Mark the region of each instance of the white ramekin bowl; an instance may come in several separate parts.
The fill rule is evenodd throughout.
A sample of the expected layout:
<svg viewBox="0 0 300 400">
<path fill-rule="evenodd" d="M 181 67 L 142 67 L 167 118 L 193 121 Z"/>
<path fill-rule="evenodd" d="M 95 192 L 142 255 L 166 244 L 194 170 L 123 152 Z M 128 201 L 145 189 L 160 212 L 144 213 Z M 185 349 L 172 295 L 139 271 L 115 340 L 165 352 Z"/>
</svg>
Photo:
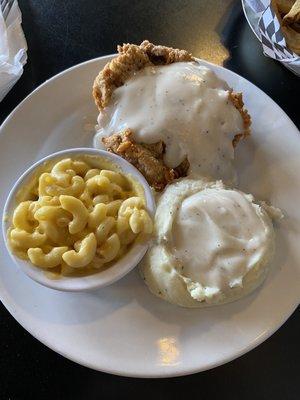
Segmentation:
<svg viewBox="0 0 300 400">
<path fill-rule="evenodd" d="M 7 239 L 7 231 L 11 224 L 12 213 L 16 205 L 15 199 L 18 192 L 34 173 L 37 168 L 46 161 L 81 155 L 97 155 L 102 157 L 119 166 L 122 172 L 129 174 L 144 188 L 147 210 L 153 218 L 155 210 L 155 202 L 151 188 L 141 173 L 133 166 L 121 157 L 106 151 L 89 148 L 77 148 L 73 149 L 69 149 L 54 153 L 38 161 L 25 171 L 12 187 L 5 204 L 2 221 L 2 227 L 4 239 L 8 252 L 15 263 L 25 274 L 35 281 L 43 285 L 56 290 L 76 292 L 87 291 L 103 287 L 109 285 L 118 280 L 128 273 L 138 264 L 145 254 L 148 248 L 148 243 L 134 243 L 130 251 L 108 269 L 91 275 L 81 277 L 61 277 L 57 279 L 52 279 L 48 277 L 43 270 L 35 266 L 29 261 L 24 260 L 17 258 L 11 251 Z"/>
</svg>

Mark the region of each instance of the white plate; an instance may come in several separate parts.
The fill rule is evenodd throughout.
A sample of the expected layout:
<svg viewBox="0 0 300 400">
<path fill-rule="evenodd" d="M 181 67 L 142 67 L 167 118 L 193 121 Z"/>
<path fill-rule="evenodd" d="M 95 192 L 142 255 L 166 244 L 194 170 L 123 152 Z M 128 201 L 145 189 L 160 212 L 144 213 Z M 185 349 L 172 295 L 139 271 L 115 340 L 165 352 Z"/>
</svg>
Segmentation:
<svg viewBox="0 0 300 400">
<path fill-rule="evenodd" d="M 120 281 L 111 286 L 92 293 L 64 293 L 45 288 L 34 282 L 17 269 L 9 257 L 1 237 L 0 295 L 3 303 L 16 320 L 35 337 L 54 350 L 79 363 L 99 370 L 127 376 L 150 377 L 178 376 L 208 369 L 229 361 L 245 353 L 265 340 L 287 319 L 299 302 L 300 216 L 300 192 L 299 181 L 300 159 L 300 139 L 297 128 L 280 108 L 264 93 L 242 77 L 218 66 L 212 66 L 219 76 L 225 79 L 237 90 L 243 91 L 246 104 L 253 118 L 253 136 L 238 146 L 237 162 L 240 178 L 240 188 L 270 201 L 275 205 L 282 208 L 286 216 L 277 230 L 277 248 L 271 272 L 263 286 L 253 294 L 232 304 L 206 309 L 182 309 L 163 301 L 151 295 L 135 270 Z M 3 205 L 9 190 L 17 177 L 34 161 L 50 153 L 69 147 L 89 146 L 92 142 L 93 128 L 97 114 L 91 95 L 92 82 L 98 71 L 112 57 L 108 56 L 81 64 L 62 73 L 43 84 L 21 103 L 2 125 L 0 139 L 1 205 Z"/>
</svg>

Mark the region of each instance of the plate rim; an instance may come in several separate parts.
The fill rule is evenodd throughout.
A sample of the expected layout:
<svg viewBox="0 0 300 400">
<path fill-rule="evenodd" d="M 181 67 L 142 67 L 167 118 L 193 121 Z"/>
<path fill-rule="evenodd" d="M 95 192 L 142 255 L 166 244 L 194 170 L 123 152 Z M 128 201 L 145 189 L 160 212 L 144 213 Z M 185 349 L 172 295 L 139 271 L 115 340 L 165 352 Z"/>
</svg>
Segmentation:
<svg viewBox="0 0 300 400">
<path fill-rule="evenodd" d="M 201 367 L 180 367 L 175 370 L 167 370 L 151 373 L 127 372 L 123 370 L 109 367 L 99 367 L 79 357 L 74 357 L 65 351 L 61 350 L 48 340 L 43 338 L 43 336 L 31 329 L 22 316 L 14 312 L 9 302 L 4 302 L 2 290 L 0 293 L 0 301 L 15 320 L 32 336 L 48 348 L 73 362 L 94 370 L 120 376 L 136 378 L 167 378 L 185 376 L 209 370 L 230 362 L 238 358 L 252 350 L 261 344 L 274 334 L 289 318 L 295 311 L 299 304 L 296 300 L 290 310 L 280 320 L 275 327 L 266 331 L 247 346 L 244 347 L 230 356 L 224 357 L 217 362 L 213 361 L 207 363 Z M 36 93 L 52 81 L 76 69 L 96 62 L 113 58 L 117 55 L 114 53 L 84 61 L 62 71 L 48 79 L 37 87 L 22 100 L 9 114 L 4 120 L 0 126 L 0 137 L 3 133 L 3 128 L 13 119 L 15 115 L 25 102 L 35 95 Z M 205 65 L 215 67 L 219 69 L 228 71 L 235 76 L 244 80 L 258 91 L 269 99 L 274 107 L 278 109 L 285 117 L 288 123 L 292 125 L 299 134 L 299 129 L 282 108 L 266 93 L 247 79 L 233 71 L 222 66 L 197 58 L 195 59 Z"/>
</svg>

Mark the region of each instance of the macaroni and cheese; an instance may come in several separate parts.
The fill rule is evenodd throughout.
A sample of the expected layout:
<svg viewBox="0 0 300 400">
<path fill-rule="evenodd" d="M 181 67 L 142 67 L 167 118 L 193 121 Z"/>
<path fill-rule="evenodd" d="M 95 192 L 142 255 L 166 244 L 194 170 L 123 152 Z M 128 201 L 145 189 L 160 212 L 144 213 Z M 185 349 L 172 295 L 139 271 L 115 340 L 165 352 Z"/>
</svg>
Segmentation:
<svg viewBox="0 0 300 400">
<path fill-rule="evenodd" d="M 84 155 L 80 157 L 67 158 L 54 162 L 45 163 L 36 175 L 17 196 L 17 206 L 13 213 L 11 226 L 8 232 L 8 238 L 10 246 L 14 254 L 21 258 L 26 259 L 36 266 L 59 275 L 72 275 L 93 273 L 109 266 L 127 252 L 130 246 L 137 238 L 141 239 L 152 233 L 152 221 L 147 211 L 143 189 L 130 176 L 126 176 L 119 171 L 117 166 L 111 164 L 97 156 Z"/>
</svg>

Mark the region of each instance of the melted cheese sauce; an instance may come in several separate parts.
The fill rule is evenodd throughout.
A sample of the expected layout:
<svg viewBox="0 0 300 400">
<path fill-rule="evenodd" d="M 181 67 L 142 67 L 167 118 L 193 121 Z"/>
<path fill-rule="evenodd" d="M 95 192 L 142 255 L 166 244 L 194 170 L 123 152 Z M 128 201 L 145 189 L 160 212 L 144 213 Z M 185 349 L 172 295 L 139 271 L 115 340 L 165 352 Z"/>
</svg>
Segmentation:
<svg viewBox="0 0 300 400">
<path fill-rule="evenodd" d="M 221 292 L 225 294 L 231 288 L 243 286 L 243 277 L 263 259 L 270 246 L 271 229 L 266 216 L 258 205 L 254 204 L 248 196 L 236 190 L 218 189 L 209 188 L 194 194 L 184 199 L 175 218 L 172 229 L 175 259 L 184 266 L 182 274 L 194 282 L 199 282 L 203 288 L 208 288 L 215 293 Z"/>
<path fill-rule="evenodd" d="M 121 87 L 117 88 L 114 92 L 109 106 L 100 113 L 98 120 L 99 130 L 95 137 L 94 144 L 98 149 L 102 147 L 101 138 L 121 131 L 126 128 L 134 130 L 134 137 L 137 142 L 152 143 L 162 140 L 166 143 L 166 152 L 163 160 L 168 167 L 175 167 L 187 156 L 190 163 L 190 175 L 197 176 L 208 176 L 230 180 L 234 177 L 232 162 L 234 155 L 232 141 L 235 135 L 243 131 L 243 122 L 239 112 L 228 98 L 229 88 L 225 82 L 217 77 L 213 71 L 194 62 L 182 62 L 164 66 L 147 67 L 137 73 Z"/>
</svg>

